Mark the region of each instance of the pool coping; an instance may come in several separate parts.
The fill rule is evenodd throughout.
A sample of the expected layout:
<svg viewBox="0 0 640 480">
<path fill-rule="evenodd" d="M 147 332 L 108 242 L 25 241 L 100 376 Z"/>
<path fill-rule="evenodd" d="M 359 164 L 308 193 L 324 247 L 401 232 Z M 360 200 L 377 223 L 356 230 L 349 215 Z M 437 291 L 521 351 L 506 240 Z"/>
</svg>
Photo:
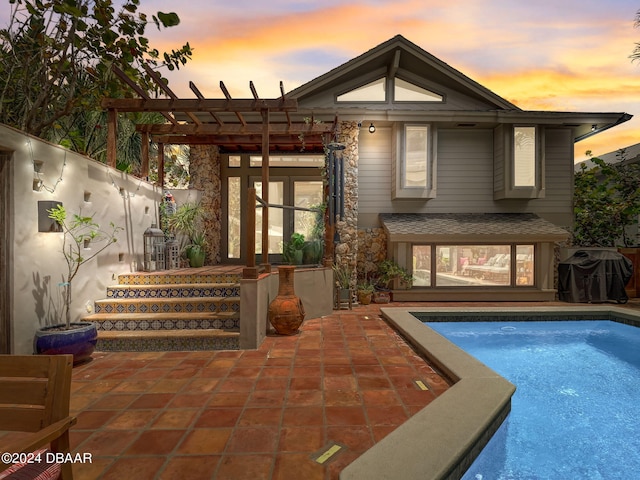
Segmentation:
<svg viewBox="0 0 640 480">
<path fill-rule="evenodd" d="M 427 314 L 430 321 L 475 321 L 507 317 L 514 321 L 553 320 L 611 320 L 640 327 L 640 315 L 626 308 L 603 305 L 579 306 L 511 307 L 389 307 L 380 309 L 383 317 L 423 356 L 452 382 L 452 386 L 446 391 L 346 467 L 340 474 L 340 480 L 394 480 L 398 478 L 405 480 L 459 480 L 507 416 L 511 407 L 511 398 L 517 387 L 424 324 L 411 313 Z"/>
</svg>

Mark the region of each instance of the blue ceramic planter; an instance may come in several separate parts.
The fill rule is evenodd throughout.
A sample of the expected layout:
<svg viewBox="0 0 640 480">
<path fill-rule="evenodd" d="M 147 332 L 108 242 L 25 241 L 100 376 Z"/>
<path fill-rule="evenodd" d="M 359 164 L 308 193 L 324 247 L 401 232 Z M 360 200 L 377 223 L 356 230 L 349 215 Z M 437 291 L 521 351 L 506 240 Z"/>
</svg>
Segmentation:
<svg viewBox="0 0 640 480">
<path fill-rule="evenodd" d="M 34 340 L 34 353 L 39 354 L 51 355 L 60 354 L 72 354 L 74 365 L 89 360 L 95 348 L 97 341 L 97 330 L 95 324 L 87 322 L 79 322 L 77 323 L 71 323 L 71 330 L 64 330 L 60 329 L 61 325 L 42 328 L 36 332 Z"/>
</svg>

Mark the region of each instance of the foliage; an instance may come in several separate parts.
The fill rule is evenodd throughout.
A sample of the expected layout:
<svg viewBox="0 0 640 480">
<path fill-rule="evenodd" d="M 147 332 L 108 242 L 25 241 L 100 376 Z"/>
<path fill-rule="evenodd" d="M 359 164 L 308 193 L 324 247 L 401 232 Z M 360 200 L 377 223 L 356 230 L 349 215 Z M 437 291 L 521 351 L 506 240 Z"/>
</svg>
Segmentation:
<svg viewBox="0 0 640 480">
<path fill-rule="evenodd" d="M 110 223 L 110 230 L 104 230 L 94 221 L 92 216 L 82 216 L 75 213 L 69 221 L 65 207 L 59 204 L 58 206 L 48 210 L 49 217 L 57 222 L 62 228 L 64 236 L 61 250 L 67 264 L 68 270 L 65 278 L 64 303 L 63 312 L 67 330 L 71 323 L 70 310 L 72 298 L 72 281 L 76 276 L 81 266 L 93 259 L 113 243 L 117 241 L 116 235 L 122 228 Z M 92 249 L 90 255 L 85 257 L 83 253 L 86 249 L 85 245 L 88 241 L 91 245 L 105 242 L 102 246 L 96 249 Z"/>
<path fill-rule="evenodd" d="M 8 124 L 39 137 L 46 138 L 53 128 L 69 129 L 69 119 L 86 111 L 95 112 L 100 110 L 100 100 L 106 96 L 119 98 L 132 96 L 132 92 L 112 73 L 111 66 L 116 65 L 147 93 L 157 93 L 158 87 L 143 67 L 145 63 L 154 69 L 165 67 L 170 70 L 177 69 L 191 58 L 192 50 L 188 43 L 177 50 L 162 54 L 151 46 L 145 35 L 146 27 L 152 22 L 159 30 L 180 24 L 178 14 L 158 12 L 149 19 L 145 13 L 138 11 L 140 0 L 127 0 L 120 6 L 112 0 L 9 0 L 11 7 L 8 28 L 0 30 L 0 122 Z"/>
<path fill-rule="evenodd" d="M 373 293 L 375 289 L 375 286 L 373 282 L 369 280 L 365 279 L 358 282 L 357 289 L 358 292 L 369 293 Z"/>
<path fill-rule="evenodd" d="M 289 242 L 283 242 L 282 247 L 283 260 L 290 264 L 300 264 L 302 256 L 302 251 L 304 247 L 305 243 L 305 236 L 299 233 L 295 232 L 291 235 Z"/>
<path fill-rule="evenodd" d="M 595 168 L 589 169 L 583 164 L 580 172 L 575 174 L 574 205 L 575 222 L 573 236 L 573 244 L 581 246 L 615 247 L 616 243 L 621 241 L 625 247 L 637 243 L 626 233 L 626 227 L 636 224 L 640 213 L 640 164 L 620 162 L 613 164 L 609 164 L 598 158 L 592 158 Z M 624 158 L 624 151 L 619 154 Z"/>
<path fill-rule="evenodd" d="M 167 216 L 166 224 L 170 233 L 183 235 L 187 237 L 188 241 L 183 243 L 183 251 L 188 252 L 194 250 L 202 250 L 207 246 L 206 238 L 201 225 L 204 209 L 201 204 L 188 202 L 179 206 L 174 214 Z"/>
<path fill-rule="evenodd" d="M 338 288 L 345 289 L 349 289 L 351 284 L 352 274 L 353 274 L 352 270 L 349 265 L 344 264 L 333 264 L 334 280 L 335 284 Z"/>
<path fill-rule="evenodd" d="M 392 281 L 398 279 L 408 287 L 411 287 L 413 280 L 412 275 L 404 268 L 400 266 L 393 260 L 384 260 L 378 264 L 377 279 L 376 286 L 383 288 L 389 288 Z"/>
</svg>

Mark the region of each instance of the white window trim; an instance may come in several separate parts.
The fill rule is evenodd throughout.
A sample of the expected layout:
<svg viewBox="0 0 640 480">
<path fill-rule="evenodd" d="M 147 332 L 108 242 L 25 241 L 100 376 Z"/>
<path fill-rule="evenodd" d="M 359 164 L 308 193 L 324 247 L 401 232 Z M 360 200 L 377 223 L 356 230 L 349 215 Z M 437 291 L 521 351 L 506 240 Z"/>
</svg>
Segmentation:
<svg viewBox="0 0 640 480">
<path fill-rule="evenodd" d="M 437 128 L 432 124 L 411 122 L 413 123 L 398 123 L 394 125 L 393 134 L 393 140 L 395 144 L 393 149 L 394 155 L 392 173 L 392 199 L 427 199 L 436 197 L 437 188 L 437 180 L 435 175 L 437 163 Z M 405 128 L 412 126 L 424 126 L 428 128 L 427 165 L 427 183 L 426 187 L 404 187 L 403 182 L 406 164 L 405 161 Z"/>
</svg>

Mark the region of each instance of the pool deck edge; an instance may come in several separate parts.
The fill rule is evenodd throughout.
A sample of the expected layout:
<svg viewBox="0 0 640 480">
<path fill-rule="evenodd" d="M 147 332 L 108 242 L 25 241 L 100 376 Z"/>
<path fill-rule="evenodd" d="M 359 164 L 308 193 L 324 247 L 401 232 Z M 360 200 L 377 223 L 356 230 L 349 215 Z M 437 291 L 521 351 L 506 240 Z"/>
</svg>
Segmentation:
<svg viewBox="0 0 640 480">
<path fill-rule="evenodd" d="M 472 315 L 498 317 L 536 315 L 552 318 L 560 314 L 566 317 L 588 316 L 592 318 L 602 315 L 602 320 L 613 320 L 640 326 L 640 315 L 627 309 L 607 305 L 557 307 L 420 307 L 408 308 L 391 307 L 381 309 L 382 315 L 415 349 L 452 381 L 453 385 L 445 392 L 345 468 L 340 475 L 340 480 L 394 480 L 400 478 L 404 480 L 453 480 L 461 477 L 509 413 L 515 386 L 492 370 L 422 323 L 411 312 L 429 315 L 458 317 Z"/>
</svg>

